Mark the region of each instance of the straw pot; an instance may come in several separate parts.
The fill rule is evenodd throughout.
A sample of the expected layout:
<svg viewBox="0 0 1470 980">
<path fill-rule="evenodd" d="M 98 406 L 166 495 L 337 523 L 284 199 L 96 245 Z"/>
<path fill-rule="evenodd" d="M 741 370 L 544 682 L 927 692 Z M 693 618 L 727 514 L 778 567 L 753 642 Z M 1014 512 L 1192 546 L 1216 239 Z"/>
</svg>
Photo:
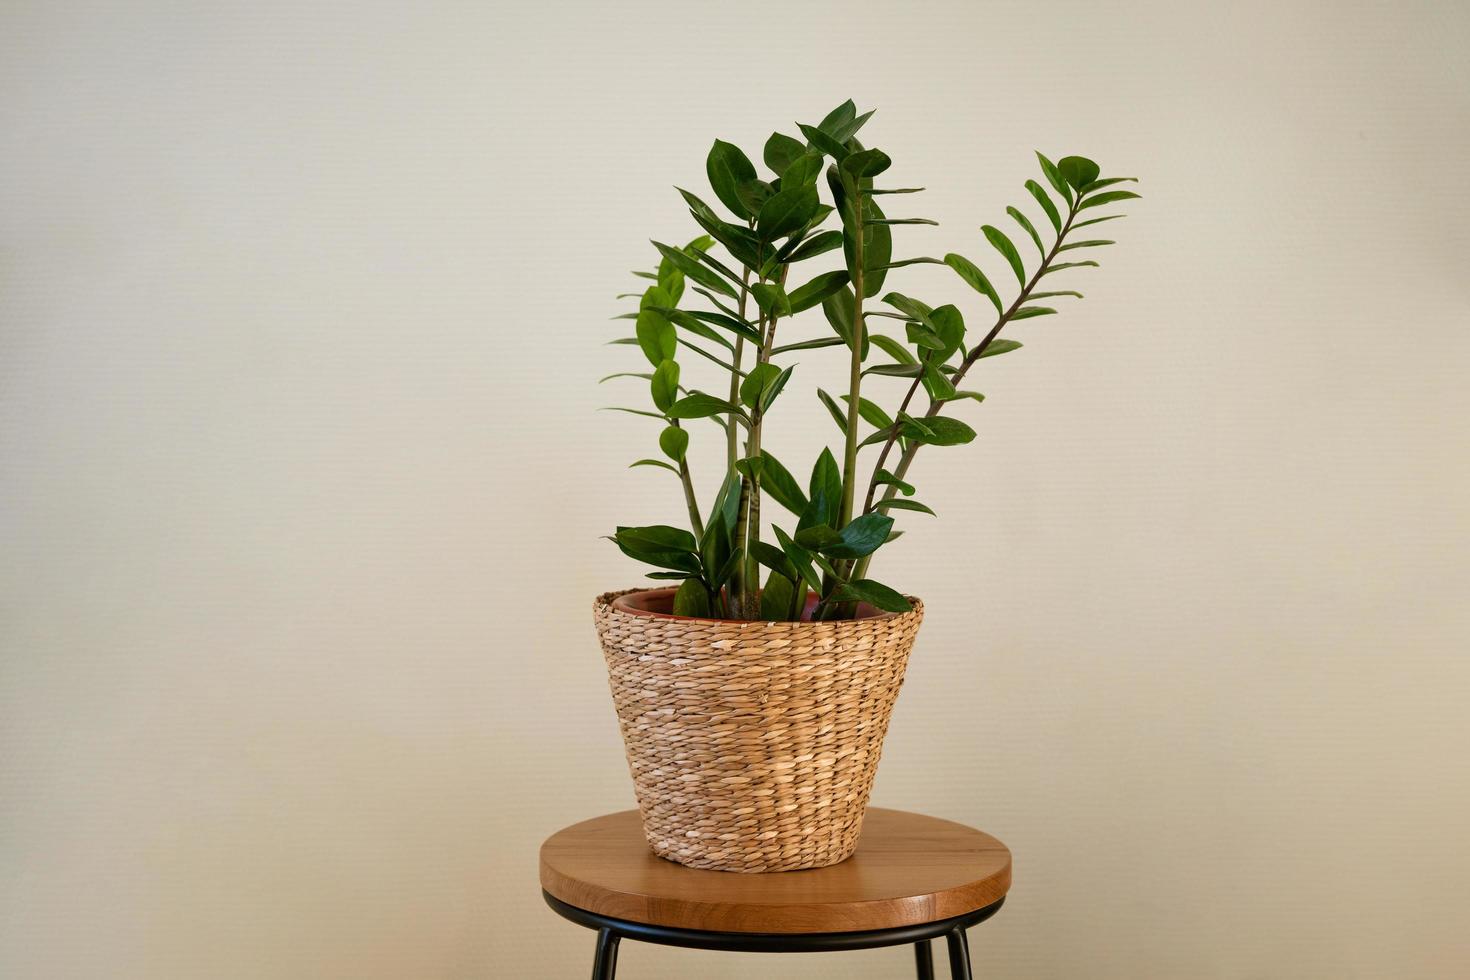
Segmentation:
<svg viewBox="0 0 1470 980">
<path fill-rule="evenodd" d="M 668 615 L 673 588 L 603 594 L 594 602 L 595 619 L 647 840 L 657 855 L 690 867 L 742 872 L 769 872 L 829 866 L 848 858 L 855 849 L 891 713 L 922 616 L 922 602 L 911 598 L 912 611 L 895 615 L 860 606 L 857 619 L 829 622 L 776 622 L 693 619 Z"/>
</svg>

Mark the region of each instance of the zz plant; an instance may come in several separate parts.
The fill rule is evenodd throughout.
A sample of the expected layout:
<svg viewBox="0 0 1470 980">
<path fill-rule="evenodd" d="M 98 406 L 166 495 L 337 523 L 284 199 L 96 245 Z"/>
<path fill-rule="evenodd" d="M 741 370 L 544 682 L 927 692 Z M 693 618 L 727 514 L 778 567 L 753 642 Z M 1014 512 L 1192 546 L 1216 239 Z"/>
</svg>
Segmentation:
<svg viewBox="0 0 1470 980">
<path fill-rule="evenodd" d="M 967 400 L 982 402 L 984 395 L 962 387 L 980 360 L 1019 349 L 1021 343 L 998 335 L 1012 322 L 1057 313 L 1039 301 L 1082 297 L 1077 291 L 1046 288 L 1054 274 L 1099 263 L 1078 256 L 1114 242 L 1080 235 L 1081 230 L 1123 216 L 1098 210 L 1140 195 L 1114 186 L 1134 178 L 1101 178 L 1098 165 L 1082 156 L 1064 156 L 1055 163 L 1037 152 L 1045 187 L 1034 178 L 1023 184 L 1046 224 L 1011 206 L 1006 211 L 1037 251 L 1030 259 L 1000 227 L 987 224 L 980 231 L 1015 276 L 1017 291 L 999 288 L 976 263 L 961 255 L 894 259 L 891 233 L 894 226 L 938 224 L 927 218 L 889 217 L 879 201 L 923 190 L 875 186 L 891 163 L 886 152 L 862 146 L 856 135 L 873 112 L 859 114 L 848 100 L 815 125 L 799 125 L 800 138 L 775 132 L 761 154 L 772 176 L 764 177 L 738 147 L 717 139 L 706 160 L 709 184 L 728 217 L 688 190 L 679 192 L 704 234 L 680 248 L 657 242 L 658 269 L 635 274 L 651 282 L 637 298 L 634 335 L 613 342 L 638 346 L 652 370 L 608 375 L 646 381 L 653 406 L 617 409 L 659 420 L 660 455 L 631 464 L 669 469 L 681 484 L 689 526 L 619 527 L 611 538 L 626 555 L 660 569 L 649 577 L 680 582 L 672 610 L 678 615 L 746 620 L 797 620 L 807 616 L 809 590 L 817 596 L 811 619 L 850 619 L 861 601 L 891 612 L 910 608 L 901 593 L 867 576 L 875 551 L 896 537 L 893 511 L 934 513 L 916 499 L 907 475 L 921 447 L 968 444 L 976 432 L 952 413 Z M 849 370 L 846 393 L 816 392 L 842 437 L 841 462 L 826 448 L 814 463 L 805 489 L 762 443 L 764 423 L 793 376 L 792 353 L 831 347 L 844 347 Z M 892 270 L 921 263 L 945 264 L 995 308 L 984 332 L 969 330 L 961 310 L 953 304 L 934 306 L 886 287 Z M 722 482 L 708 509 L 700 506 L 688 458 L 691 422 L 708 419 L 723 430 L 725 463 Z M 830 331 L 814 339 L 786 341 L 788 321 L 819 306 Z M 795 517 L 789 528 L 771 521 L 772 541 L 763 534 L 763 497 Z M 902 393 L 892 413 L 880 406 L 871 389 L 892 381 Z M 683 367 L 718 367 L 709 389 L 689 386 Z M 816 259 L 841 250 L 841 267 L 811 274 Z M 873 318 L 898 321 L 899 336 L 877 331 Z M 874 452 L 864 472 L 863 450 Z"/>
</svg>

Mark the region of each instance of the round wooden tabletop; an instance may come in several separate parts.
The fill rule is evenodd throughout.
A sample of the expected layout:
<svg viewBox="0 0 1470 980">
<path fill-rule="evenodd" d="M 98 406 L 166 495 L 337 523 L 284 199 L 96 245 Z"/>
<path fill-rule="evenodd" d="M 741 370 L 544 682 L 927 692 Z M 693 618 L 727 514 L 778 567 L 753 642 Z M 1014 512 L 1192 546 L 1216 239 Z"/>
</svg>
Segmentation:
<svg viewBox="0 0 1470 980">
<path fill-rule="evenodd" d="M 820 869 L 756 874 L 691 869 L 656 857 L 645 843 L 637 810 L 615 813 L 572 825 L 547 839 L 540 851 L 540 878 L 543 889 L 563 903 L 604 916 L 662 927 L 737 933 L 821 933 L 885 929 L 933 922 L 973 912 L 1003 899 L 1011 882 L 1011 856 L 1004 844 L 989 835 L 957 823 L 903 811 L 869 807 L 856 854 L 840 864 Z"/>
</svg>

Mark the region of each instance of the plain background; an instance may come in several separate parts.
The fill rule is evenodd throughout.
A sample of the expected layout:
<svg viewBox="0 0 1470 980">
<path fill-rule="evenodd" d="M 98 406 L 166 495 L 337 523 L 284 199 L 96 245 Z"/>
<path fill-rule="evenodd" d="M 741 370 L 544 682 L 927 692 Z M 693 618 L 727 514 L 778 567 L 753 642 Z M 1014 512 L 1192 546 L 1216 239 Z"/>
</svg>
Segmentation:
<svg viewBox="0 0 1470 980">
<path fill-rule="evenodd" d="M 457 978 L 585 976 L 593 938 L 541 905 L 534 854 L 549 831 L 633 801 L 589 612 L 594 593 L 639 583 L 642 571 L 598 538 L 618 523 L 683 520 L 672 481 L 624 464 L 653 451 L 654 423 L 595 409 L 646 397 L 600 375 L 639 366 L 636 349 L 604 346 L 656 238 L 685 241 L 695 233 L 671 186 L 704 187 L 704 155 L 716 135 L 748 149 L 850 97 L 879 111 L 864 136 L 894 155 L 891 183 L 931 188 L 903 204 L 944 224 L 898 234 L 900 255 L 964 252 L 1006 278 L 979 235 L 1037 174 L 1032 151 L 1088 154 L 1144 191 L 1099 268 L 1071 275 L 1087 299 L 1013 331 L 1027 347 L 976 372 L 975 444 L 921 455 L 913 476 L 942 519 L 913 518 L 873 574 L 926 600 L 929 610 L 887 744 L 874 801 L 969 822 L 999 835 L 1016 853 L 1016 886 L 1005 912 L 972 936 L 978 975 L 999 978 L 1452 978 L 1470 975 L 1470 602 L 1469 278 L 1470 10 L 1463 3 L 1060 3 L 596 4 L 5 3 L 0 19 L 0 973 L 8 978 Z M 908 951 L 763 958 L 630 945 L 621 958 L 626 977 L 904 977 Z M 842 373 L 836 353 L 806 356 L 768 431 L 767 445 L 797 469 L 837 436 L 811 388 Z M 944 270 L 919 269 L 889 282 L 983 322 L 986 303 Z M 709 428 L 694 458 L 707 497 L 717 451 Z M 809 313 L 789 336 L 821 336 L 826 326 Z"/>
</svg>

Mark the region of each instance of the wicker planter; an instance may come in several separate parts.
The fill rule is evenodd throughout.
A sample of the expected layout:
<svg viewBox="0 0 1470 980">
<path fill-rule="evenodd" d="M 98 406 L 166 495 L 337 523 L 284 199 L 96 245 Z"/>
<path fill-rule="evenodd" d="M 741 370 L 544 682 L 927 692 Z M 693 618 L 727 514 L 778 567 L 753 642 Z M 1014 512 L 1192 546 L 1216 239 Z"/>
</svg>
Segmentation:
<svg viewBox="0 0 1470 980">
<path fill-rule="evenodd" d="M 835 865 L 855 850 L 889 719 L 922 616 L 922 603 L 914 599 L 909 613 L 888 614 L 865 608 L 867 617 L 837 622 L 737 622 L 671 617 L 646 610 L 666 608 L 673 589 L 604 594 L 595 601 L 595 620 L 609 672 L 611 689 L 648 843 L 657 855 L 691 867 L 743 872 L 783 871 Z"/>
</svg>

